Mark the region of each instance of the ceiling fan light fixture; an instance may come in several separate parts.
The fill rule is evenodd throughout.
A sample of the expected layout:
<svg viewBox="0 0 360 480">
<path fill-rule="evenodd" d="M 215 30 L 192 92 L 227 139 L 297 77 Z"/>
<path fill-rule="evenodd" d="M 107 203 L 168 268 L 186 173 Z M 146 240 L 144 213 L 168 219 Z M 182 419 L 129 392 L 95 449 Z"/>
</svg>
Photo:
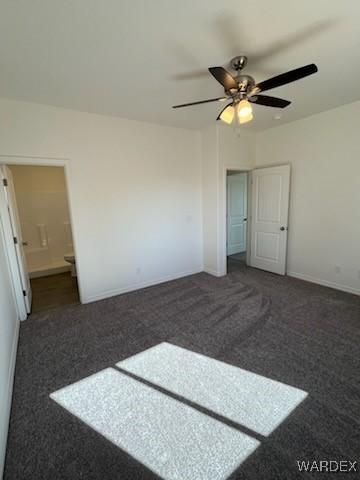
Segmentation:
<svg viewBox="0 0 360 480">
<path fill-rule="evenodd" d="M 237 108 L 237 114 L 239 123 L 242 124 L 246 123 L 252 120 L 253 118 L 253 114 L 252 107 L 250 103 L 247 99 L 243 99 L 238 103 Z"/>
<path fill-rule="evenodd" d="M 241 72 L 246 65 L 248 59 L 244 56 L 238 56 L 231 60 L 230 66 L 236 71 L 236 78 L 223 67 L 211 67 L 208 69 L 211 75 L 221 84 L 224 89 L 225 96 L 178 105 L 174 105 L 173 108 L 179 108 L 219 101 L 231 102 L 221 110 L 216 120 L 220 120 L 229 125 L 233 124 L 238 132 L 240 125 L 251 121 L 253 117 L 252 104 L 283 109 L 291 104 L 291 101 L 262 94 L 262 92 L 282 86 L 304 78 L 317 72 L 319 68 L 314 64 L 309 64 L 299 68 L 294 69 L 268 79 L 256 84 L 254 78 L 248 75 L 243 75 Z"/>
<path fill-rule="evenodd" d="M 239 118 L 239 122 L 240 124 L 244 124 L 251 121 L 252 119 L 253 121 L 253 115 L 251 112 L 249 115 L 244 118 Z"/>
<path fill-rule="evenodd" d="M 230 105 L 224 109 L 221 113 L 220 115 L 220 119 L 227 124 L 229 124 L 230 125 L 233 121 L 235 114 L 235 110 L 233 106 L 231 105 Z"/>
</svg>

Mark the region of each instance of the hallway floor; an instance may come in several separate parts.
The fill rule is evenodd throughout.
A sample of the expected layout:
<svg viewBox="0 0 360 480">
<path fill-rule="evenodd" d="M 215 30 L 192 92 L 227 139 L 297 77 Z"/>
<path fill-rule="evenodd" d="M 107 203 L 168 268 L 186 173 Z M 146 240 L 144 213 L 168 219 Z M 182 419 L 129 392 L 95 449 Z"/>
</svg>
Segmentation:
<svg viewBox="0 0 360 480">
<path fill-rule="evenodd" d="M 241 269 L 239 270 L 246 268 L 246 252 L 241 252 L 243 253 L 239 253 L 227 256 L 227 272 L 230 273 L 235 270 L 235 271 Z"/>
<path fill-rule="evenodd" d="M 246 263 L 246 251 L 244 252 L 233 254 L 228 256 L 229 259 L 234 260 L 241 261 L 245 263 Z"/>
<path fill-rule="evenodd" d="M 79 297 L 76 277 L 71 276 L 70 272 L 66 272 L 64 273 L 31 279 L 31 285 L 33 297 L 32 304 L 32 314 L 51 309 L 67 305 L 70 305 L 79 303 Z"/>
</svg>

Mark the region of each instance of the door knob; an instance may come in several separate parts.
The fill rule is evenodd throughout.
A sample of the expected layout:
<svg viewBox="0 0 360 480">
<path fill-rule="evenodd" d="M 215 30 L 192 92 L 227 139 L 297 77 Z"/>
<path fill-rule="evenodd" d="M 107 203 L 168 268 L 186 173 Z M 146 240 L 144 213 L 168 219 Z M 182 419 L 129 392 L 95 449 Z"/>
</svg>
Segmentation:
<svg viewBox="0 0 360 480">
<path fill-rule="evenodd" d="M 284 231 L 285 229 L 284 225 L 283 227 L 282 225 L 280 228 L 281 231 Z"/>
</svg>

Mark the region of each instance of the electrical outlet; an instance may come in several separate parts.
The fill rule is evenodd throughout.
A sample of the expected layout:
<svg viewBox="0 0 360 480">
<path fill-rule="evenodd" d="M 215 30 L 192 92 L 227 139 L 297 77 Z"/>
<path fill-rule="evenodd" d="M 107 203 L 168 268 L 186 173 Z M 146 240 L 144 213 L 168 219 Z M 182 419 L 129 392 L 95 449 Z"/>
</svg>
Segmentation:
<svg viewBox="0 0 360 480">
<path fill-rule="evenodd" d="M 335 273 L 340 274 L 341 272 L 341 267 L 339 265 L 335 265 L 335 266 L 334 270 L 335 268 Z"/>
<path fill-rule="evenodd" d="M 139 275 L 141 274 L 141 268 L 139 267 L 137 268 L 136 269 L 136 274 Z"/>
</svg>

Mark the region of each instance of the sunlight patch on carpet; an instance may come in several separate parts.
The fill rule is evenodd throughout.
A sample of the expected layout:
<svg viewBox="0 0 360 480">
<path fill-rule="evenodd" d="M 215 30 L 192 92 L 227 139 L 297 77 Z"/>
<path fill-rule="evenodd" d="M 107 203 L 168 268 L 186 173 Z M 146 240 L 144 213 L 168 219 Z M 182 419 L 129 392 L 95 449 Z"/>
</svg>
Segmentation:
<svg viewBox="0 0 360 480">
<path fill-rule="evenodd" d="M 118 367 L 139 377 L 170 391 L 260 434 L 266 436 L 272 433 L 286 418 L 307 396 L 307 392 L 285 384 L 228 364 L 177 346 L 164 342 L 118 363 Z"/>
<path fill-rule="evenodd" d="M 216 480 L 224 480 L 260 445 L 259 441 L 195 409 L 129 377 L 112 368 L 108 368 L 53 393 L 49 396 L 56 402 L 165 480 L 203 479 Z M 153 356 L 149 356 L 148 368 L 144 368 L 150 351 L 146 351 L 140 362 L 137 355 L 136 369 L 148 374 L 154 368 L 154 374 L 162 369 L 160 364 L 156 369 Z M 164 347 L 162 343 L 160 360 L 166 361 Z M 166 367 L 164 372 L 171 373 L 171 369 Z M 170 349 L 172 353 L 168 359 L 174 358 L 174 352 Z M 177 371 L 172 371 L 172 375 L 176 375 Z"/>
</svg>

